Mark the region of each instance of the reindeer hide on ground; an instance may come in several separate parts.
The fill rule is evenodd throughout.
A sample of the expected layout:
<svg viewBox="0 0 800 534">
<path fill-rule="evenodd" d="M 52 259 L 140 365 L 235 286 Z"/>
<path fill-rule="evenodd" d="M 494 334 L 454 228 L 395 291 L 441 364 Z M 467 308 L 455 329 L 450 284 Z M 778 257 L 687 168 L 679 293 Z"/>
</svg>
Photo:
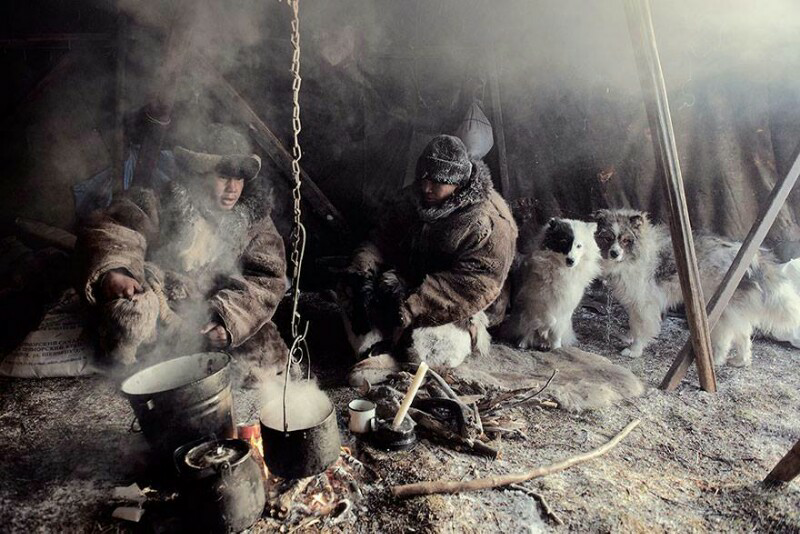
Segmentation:
<svg viewBox="0 0 800 534">
<path fill-rule="evenodd" d="M 641 381 L 627 369 L 611 362 L 607 358 L 571 347 L 548 352 L 522 351 L 502 345 L 493 345 L 489 358 L 470 358 L 453 372 L 463 378 L 511 389 L 542 386 L 556 368 L 559 372 L 539 398 L 551 398 L 558 402 L 561 408 L 573 412 L 609 407 L 623 400 L 640 396 L 645 388 Z"/>
</svg>

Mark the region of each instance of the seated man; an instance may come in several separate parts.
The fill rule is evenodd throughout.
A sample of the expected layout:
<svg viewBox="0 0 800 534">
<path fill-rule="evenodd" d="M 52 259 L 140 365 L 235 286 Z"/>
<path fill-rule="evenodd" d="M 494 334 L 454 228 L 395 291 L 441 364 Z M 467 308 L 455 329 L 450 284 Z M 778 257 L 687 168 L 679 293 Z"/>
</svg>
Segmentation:
<svg viewBox="0 0 800 534">
<path fill-rule="evenodd" d="M 93 310 L 105 363 L 113 367 L 129 365 L 150 353 L 160 359 L 205 350 L 230 350 L 237 368 L 253 381 L 252 370 L 273 371 L 281 366 L 288 351 L 274 324 L 269 321 L 286 290 L 284 244 L 269 215 L 268 197 L 257 179 L 261 164 L 244 135 L 227 126 L 215 124 L 201 134 L 194 151 L 177 146 L 174 151 L 177 177 L 158 190 L 133 187 L 104 210 L 97 211 L 81 231 L 77 251 L 79 263 L 79 292 Z"/>
<path fill-rule="evenodd" d="M 390 345 L 393 357 L 415 361 L 424 360 L 434 367 L 453 367 L 458 365 L 474 350 L 484 355 L 490 346 L 485 311 L 500 294 L 514 257 L 517 228 L 506 202 L 494 189 L 488 167 L 481 161 L 470 161 L 466 148 L 459 138 L 441 134 L 431 141 L 417 161 L 415 183 L 402 190 L 387 210 L 372 238 L 358 249 L 349 269 L 343 306 L 349 335 L 356 351 L 363 356 Z"/>
</svg>

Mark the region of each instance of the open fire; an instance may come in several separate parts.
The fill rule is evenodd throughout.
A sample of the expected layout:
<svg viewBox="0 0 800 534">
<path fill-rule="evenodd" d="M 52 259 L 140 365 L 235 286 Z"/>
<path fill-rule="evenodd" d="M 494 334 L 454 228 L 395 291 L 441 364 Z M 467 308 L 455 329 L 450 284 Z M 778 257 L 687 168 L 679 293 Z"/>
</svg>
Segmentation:
<svg viewBox="0 0 800 534">
<path fill-rule="evenodd" d="M 267 520 L 286 527 L 289 532 L 314 526 L 318 527 L 338 525 L 352 521 L 355 517 L 354 507 L 363 497 L 361 487 L 376 480 L 378 475 L 353 456 L 348 448 L 342 447 L 339 457 L 330 467 L 320 474 L 296 480 L 288 480 L 277 477 L 268 477 L 267 482 Z"/>
</svg>

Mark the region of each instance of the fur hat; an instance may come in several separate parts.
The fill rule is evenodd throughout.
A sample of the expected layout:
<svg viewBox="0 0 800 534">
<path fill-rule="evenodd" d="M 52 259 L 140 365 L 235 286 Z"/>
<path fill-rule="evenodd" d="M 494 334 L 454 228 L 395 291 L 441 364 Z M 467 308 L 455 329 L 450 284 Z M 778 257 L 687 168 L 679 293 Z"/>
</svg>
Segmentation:
<svg viewBox="0 0 800 534">
<path fill-rule="evenodd" d="M 467 181 L 471 175 L 472 167 L 466 147 L 461 139 L 450 135 L 438 135 L 426 146 L 418 160 L 416 168 L 416 180 L 427 179 L 439 183 L 459 185 Z"/>
<path fill-rule="evenodd" d="M 247 180 L 255 179 L 261 167 L 261 160 L 259 156 L 252 153 L 252 147 L 247 138 L 231 126 L 215 123 L 202 131 L 193 139 L 187 140 L 187 147 L 181 146 L 176 146 L 173 151 L 176 163 L 181 170 L 187 173 L 198 175 L 215 174 Z"/>
</svg>

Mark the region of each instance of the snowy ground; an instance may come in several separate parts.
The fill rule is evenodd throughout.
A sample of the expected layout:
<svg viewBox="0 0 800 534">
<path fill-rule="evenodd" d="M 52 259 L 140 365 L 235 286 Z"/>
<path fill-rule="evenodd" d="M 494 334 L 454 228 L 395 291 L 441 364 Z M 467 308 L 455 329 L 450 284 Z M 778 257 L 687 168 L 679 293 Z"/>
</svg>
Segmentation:
<svg viewBox="0 0 800 534">
<path fill-rule="evenodd" d="M 583 348 L 630 368 L 649 388 L 642 397 L 603 410 L 579 414 L 522 406 L 515 415 L 527 422 L 526 438 L 503 440 L 501 459 L 492 461 L 438 447 L 424 440 L 413 450 L 389 455 L 363 447 L 345 431 L 346 402 L 356 395 L 349 387 L 331 389 L 340 419 L 343 440 L 384 476 L 384 482 L 369 488 L 356 522 L 342 526 L 342 530 L 364 532 L 535 532 L 548 530 L 650 532 L 659 531 L 800 532 L 800 482 L 778 489 L 764 489 L 759 482 L 800 436 L 800 351 L 766 340 L 755 341 L 753 366 L 746 369 L 723 368 L 718 371 L 718 394 L 700 392 L 693 370 L 676 393 L 664 393 L 655 389 L 687 335 L 683 320 L 669 317 L 659 339 L 641 360 L 631 360 L 618 355 L 614 336 L 622 331 L 620 319 L 608 320 L 604 310 L 582 309 L 575 326 Z M 0 524 L 3 531 L 115 532 L 129 527 L 111 518 L 111 488 L 140 479 L 146 467 L 146 447 L 140 434 L 130 433 L 132 415 L 126 401 L 115 393 L 114 384 L 98 377 L 77 379 L 23 380 L 0 379 Z M 542 517 L 534 499 L 516 490 L 488 490 L 466 494 L 425 497 L 399 502 L 388 496 L 388 485 L 437 478 L 461 479 L 525 470 L 582 452 L 601 444 L 636 417 L 643 422 L 617 449 L 600 459 L 525 485 L 543 496 L 564 526 Z M 252 395 L 237 394 L 237 417 L 242 421 L 252 416 Z M 253 530 L 265 532 L 266 522 Z"/>
</svg>

